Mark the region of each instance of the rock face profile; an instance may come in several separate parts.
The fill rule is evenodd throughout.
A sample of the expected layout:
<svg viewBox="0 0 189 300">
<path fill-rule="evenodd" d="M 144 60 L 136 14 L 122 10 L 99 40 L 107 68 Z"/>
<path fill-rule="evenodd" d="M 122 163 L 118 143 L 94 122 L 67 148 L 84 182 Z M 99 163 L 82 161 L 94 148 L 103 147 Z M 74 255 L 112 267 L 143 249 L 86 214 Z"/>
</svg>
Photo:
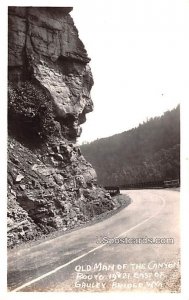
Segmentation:
<svg viewBox="0 0 189 300">
<path fill-rule="evenodd" d="M 85 223 L 97 215 L 114 208 L 113 202 L 108 194 L 96 185 L 96 173 L 90 164 L 84 159 L 76 142 L 76 138 L 80 136 L 81 132 L 80 124 L 85 123 L 85 115 L 93 110 L 93 105 L 90 94 L 93 83 L 93 79 L 89 64 L 89 58 L 82 42 L 79 38 L 78 32 L 70 15 L 72 8 L 66 7 L 9 7 L 8 42 L 8 174 L 8 246 L 12 247 L 17 244 L 38 238 L 51 232 L 59 230 L 65 231 Z"/>
</svg>

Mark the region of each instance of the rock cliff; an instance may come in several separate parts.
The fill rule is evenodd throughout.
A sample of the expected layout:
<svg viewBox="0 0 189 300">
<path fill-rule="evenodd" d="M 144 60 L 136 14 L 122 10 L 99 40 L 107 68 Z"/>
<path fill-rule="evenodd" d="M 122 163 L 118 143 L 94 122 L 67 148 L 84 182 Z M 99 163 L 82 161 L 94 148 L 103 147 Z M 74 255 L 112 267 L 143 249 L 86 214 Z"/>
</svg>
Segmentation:
<svg viewBox="0 0 189 300">
<path fill-rule="evenodd" d="M 8 246 L 13 246 L 22 242 L 28 241 L 57 230 L 65 231 L 85 223 L 95 216 L 114 208 L 113 202 L 108 194 L 96 185 L 96 173 L 90 164 L 85 160 L 76 144 L 76 139 L 81 133 L 80 125 L 85 121 L 85 115 L 93 110 L 93 105 L 90 94 L 93 83 L 93 79 L 89 64 L 90 60 L 83 44 L 79 38 L 78 33 L 70 14 L 72 8 L 66 7 L 47 8 L 43 7 L 9 7 L 8 44 L 8 136 Z"/>
</svg>

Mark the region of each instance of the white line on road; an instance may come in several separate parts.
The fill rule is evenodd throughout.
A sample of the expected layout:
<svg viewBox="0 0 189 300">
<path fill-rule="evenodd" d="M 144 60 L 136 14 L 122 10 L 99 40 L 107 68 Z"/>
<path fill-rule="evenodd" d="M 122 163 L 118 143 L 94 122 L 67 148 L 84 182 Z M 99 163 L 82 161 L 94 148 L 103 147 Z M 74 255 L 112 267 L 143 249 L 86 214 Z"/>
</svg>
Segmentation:
<svg viewBox="0 0 189 300">
<path fill-rule="evenodd" d="M 66 263 L 36 278 L 22 285 L 11 291 L 12 292 L 16 292 L 21 290 L 26 287 L 47 277 L 53 274 L 62 269 L 86 256 L 91 253 L 97 250 L 106 246 L 106 244 L 102 244 L 77 257 Z M 165 205 L 165 199 L 158 195 L 162 202 L 161 208 L 153 215 L 144 220 L 136 225 L 132 227 L 126 231 L 117 236 L 118 238 L 137 228 L 147 222 L 153 218 L 158 215 Z"/>
</svg>

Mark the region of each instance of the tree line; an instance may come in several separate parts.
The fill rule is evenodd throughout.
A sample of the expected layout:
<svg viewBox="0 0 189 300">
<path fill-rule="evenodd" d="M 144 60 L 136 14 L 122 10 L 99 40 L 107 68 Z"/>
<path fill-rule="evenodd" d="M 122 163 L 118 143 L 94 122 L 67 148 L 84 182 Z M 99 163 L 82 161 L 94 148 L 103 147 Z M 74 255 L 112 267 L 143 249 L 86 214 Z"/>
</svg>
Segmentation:
<svg viewBox="0 0 189 300">
<path fill-rule="evenodd" d="M 90 143 L 82 145 L 81 148 L 82 153 L 85 157 L 93 166 L 96 170 L 99 184 L 106 185 L 118 185 L 131 184 L 141 182 L 164 180 L 171 180 L 180 178 L 180 105 L 170 111 L 165 112 L 162 116 L 151 118 L 141 124 L 137 127 L 127 131 L 105 138 L 99 139 Z"/>
</svg>

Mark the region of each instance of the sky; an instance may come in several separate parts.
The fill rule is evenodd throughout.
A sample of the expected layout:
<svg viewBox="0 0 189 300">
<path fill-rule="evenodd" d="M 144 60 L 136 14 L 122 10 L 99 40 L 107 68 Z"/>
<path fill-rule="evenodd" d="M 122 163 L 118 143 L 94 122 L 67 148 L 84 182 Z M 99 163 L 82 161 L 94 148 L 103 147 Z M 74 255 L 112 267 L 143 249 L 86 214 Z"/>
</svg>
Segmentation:
<svg viewBox="0 0 189 300">
<path fill-rule="evenodd" d="M 125 0 L 109 1 L 103 0 L 101 1 L 80 1 L 74 5 L 74 9 L 71 13 L 80 36 L 91 59 L 90 64 L 94 79 L 94 85 L 91 92 L 91 96 L 94 103 L 94 111 L 87 115 L 87 122 L 82 125 L 83 131 L 81 136 L 78 140 L 79 143 L 89 141 L 119 133 L 137 126 L 148 118 L 160 115 L 164 112 L 175 107 L 185 99 L 188 80 L 186 73 L 186 68 L 188 61 L 189 46 L 188 42 L 189 26 L 188 15 L 189 1 L 175 0 Z"/>
</svg>

